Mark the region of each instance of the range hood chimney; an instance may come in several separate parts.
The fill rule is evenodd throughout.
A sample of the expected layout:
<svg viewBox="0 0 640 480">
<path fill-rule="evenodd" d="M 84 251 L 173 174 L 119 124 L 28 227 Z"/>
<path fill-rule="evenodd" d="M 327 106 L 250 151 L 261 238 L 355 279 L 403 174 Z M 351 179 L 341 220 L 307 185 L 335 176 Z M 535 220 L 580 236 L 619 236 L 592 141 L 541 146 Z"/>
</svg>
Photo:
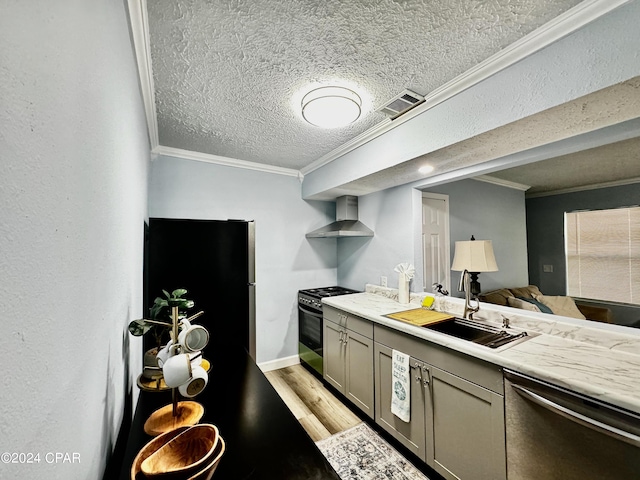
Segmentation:
<svg viewBox="0 0 640 480">
<path fill-rule="evenodd" d="M 374 232 L 358 220 L 358 196 L 341 196 L 336 199 L 336 221 L 326 226 L 305 234 L 307 238 L 324 238 L 347 237 L 372 237 Z"/>
</svg>

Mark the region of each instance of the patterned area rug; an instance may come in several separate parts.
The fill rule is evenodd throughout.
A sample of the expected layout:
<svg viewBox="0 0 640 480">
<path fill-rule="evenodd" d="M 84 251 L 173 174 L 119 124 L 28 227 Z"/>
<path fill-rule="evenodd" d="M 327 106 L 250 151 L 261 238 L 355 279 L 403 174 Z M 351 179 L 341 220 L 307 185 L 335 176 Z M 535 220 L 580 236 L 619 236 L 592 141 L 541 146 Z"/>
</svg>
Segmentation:
<svg viewBox="0 0 640 480">
<path fill-rule="evenodd" d="M 394 449 L 365 423 L 361 423 L 347 430 L 315 443 L 338 474 L 342 480 L 379 480 L 383 479 L 396 480 L 428 480 L 428 478 L 417 469 Z"/>
</svg>

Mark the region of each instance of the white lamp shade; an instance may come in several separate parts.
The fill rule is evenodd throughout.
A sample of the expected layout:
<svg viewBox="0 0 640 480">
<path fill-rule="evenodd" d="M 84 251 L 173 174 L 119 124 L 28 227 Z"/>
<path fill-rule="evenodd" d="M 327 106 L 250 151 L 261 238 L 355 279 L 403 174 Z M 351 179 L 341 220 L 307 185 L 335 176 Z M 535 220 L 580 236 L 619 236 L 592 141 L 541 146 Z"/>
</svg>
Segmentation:
<svg viewBox="0 0 640 480">
<path fill-rule="evenodd" d="M 489 272 L 498 271 L 498 267 L 495 258 L 491 240 L 472 240 L 470 241 L 456 241 L 454 257 L 451 269 L 455 271 L 482 272 Z"/>
<path fill-rule="evenodd" d="M 334 128 L 348 125 L 360 117 L 361 109 L 361 100 L 359 96 L 351 90 L 340 87 L 322 87 L 311 91 L 302 99 L 302 114 L 306 121 L 314 125 L 325 128 Z"/>
</svg>

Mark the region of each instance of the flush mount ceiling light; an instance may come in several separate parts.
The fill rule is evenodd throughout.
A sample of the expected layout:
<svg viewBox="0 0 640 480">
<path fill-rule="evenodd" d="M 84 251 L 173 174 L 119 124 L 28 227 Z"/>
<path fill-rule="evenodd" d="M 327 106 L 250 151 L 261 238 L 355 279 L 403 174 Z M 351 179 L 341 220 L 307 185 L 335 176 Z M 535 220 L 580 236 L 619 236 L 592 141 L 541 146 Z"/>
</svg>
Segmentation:
<svg viewBox="0 0 640 480">
<path fill-rule="evenodd" d="M 362 102 L 360 96 L 353 91 L 347 88 L 332 86 L 316 88 L 306 94 L 302 100 L 302 114 L 305 120 L 313 125 L 324 128 L 335 128 L 345 126 L 353 122 L 359 118 L 361 111 Z"/>
<path fill-rule="evenodd" d="M 423 165 L 418 169 L 419 173 L 423 174 L 427 174 L 432 172 L 434 169 L 434 167 L 430 165 Z"/>
</svg>

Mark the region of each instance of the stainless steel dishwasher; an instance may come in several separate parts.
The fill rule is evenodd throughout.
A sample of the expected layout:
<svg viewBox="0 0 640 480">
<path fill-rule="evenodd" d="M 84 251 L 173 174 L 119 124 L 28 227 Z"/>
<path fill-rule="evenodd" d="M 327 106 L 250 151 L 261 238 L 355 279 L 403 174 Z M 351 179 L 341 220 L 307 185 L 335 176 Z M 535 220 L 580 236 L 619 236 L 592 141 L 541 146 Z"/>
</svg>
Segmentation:
<svg viewBox="0 0 640 480">
<path fill-rule="evenodd" d="M 507 471 L 509 480 L 578 480 L 598 479 L 625 480 L 640 479 L 640 415 L 520 374 L 505 369 L 505 415 L 506 427 Z"/>
</svg>

